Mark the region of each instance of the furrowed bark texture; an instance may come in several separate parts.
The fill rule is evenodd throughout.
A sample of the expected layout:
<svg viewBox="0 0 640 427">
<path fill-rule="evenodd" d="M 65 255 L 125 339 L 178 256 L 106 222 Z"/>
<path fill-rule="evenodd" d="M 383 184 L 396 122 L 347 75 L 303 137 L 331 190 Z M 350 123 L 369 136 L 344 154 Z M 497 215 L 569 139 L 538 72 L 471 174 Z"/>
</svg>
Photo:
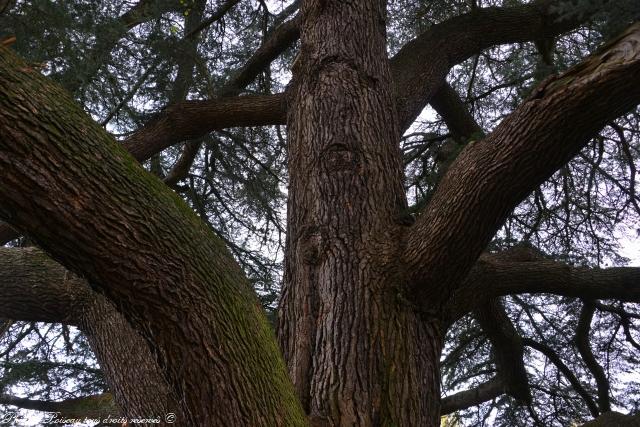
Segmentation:
<svg viewBox="0 0 640 427">
<path fill-rule="evenodd" d="M 115 401 L 124 415 L 128 417 L 145 418 L 158 415 L 162 420 L 166 414 L 175 413 L 177 423 L 185 423 L 185 418 L 171 394 L 157 364 L 144 340 L 105 297 L 91 290 L 86 281 L 76 276 L 35 248 L 0 248 L 0 316 L 25 321 L 39 321 L 70 324 L 78 327 L 87 337 L 104 373 Z"/>
<path fill-rule="evenodd" d="M 175 416 L 174 421 L 179 424 L 186 424 L 186 417 L 163 377 L 161 371 L 146 342 L 105 297 L 92 292 L 95 296 L 93 302 L 85 306 L 78 321 L 78 327 L 86 336 L 105 376 L 115 401 L 122 410 L 122 414 L 130 418 L 156 418 L 165 421 L 171 413 Z"/>
<path fill-rule="evenodd" d="M 385 50 L 385 1 L 305 1 L 302 8 L 301 51 L 294 67 L 294 85 L 288 120 L 290 182 L 288 208 L 288 226 L 284 284 L 279 323 L 279 338 L 298 394 L 315 425 L 348 426 L 395 425 L 418 426 L 436 426 L 439 422 L 439 387 L 438 364 L 441 342 L 439 324 L 432 319 L 422 320 L 398 294 L 402 282 L 401 273 L 395 264 L 399 251 L 401 226 L 396 224 L 396 215 L 407 206 L 402 186 L 402 174 L 390 72 Z"/>
<path fill-rule="evenodd" d="M 67 281 L 67 272 L 64 268 L 47 257 L 44 253 L 34 248 L 0 248 L 0 317 L 16 320 L 71 324 L 77 326 L 82 307 L 91 302 L 92 296 L 88 287 L 78 287 L 74 281 L 75 275 Z"/>
<path fill-rule="evenodd" d="M 640 77 L 640 24 L 635 24 L 616 40 L 599 52 L 561 75 L 542 84 L 530 98 L 505 120 L 484 140 L 469 144 L 456 159 L 443 179 L 426 209 L 417 220 L 409 236 L 406 254 L 412 283 L 417 294 L 426 301 L 432 301 L 434 297 L 448 299 L 477 259 L 506 217 L 524 197 L 570 159 L 608 122 L 640 103 L 640 86 L 635 83 Z"/>
<path fill-rule="evenodd" d="M 96 124 L 62 91 L 6 50 L 0 51 L 0 172 L 0 216 L 18 228 L 26 231 L 57 260 L 84 277 L 118 305 L 127 318 L 148 342 L 168 384 L 185 413 L 188 425 L 304 425 L 303 415 L 289 381 L 271 330 L 245 277 L 222 243 L 170 189 L 143 170 L 131 156 Z"/>
</svg>

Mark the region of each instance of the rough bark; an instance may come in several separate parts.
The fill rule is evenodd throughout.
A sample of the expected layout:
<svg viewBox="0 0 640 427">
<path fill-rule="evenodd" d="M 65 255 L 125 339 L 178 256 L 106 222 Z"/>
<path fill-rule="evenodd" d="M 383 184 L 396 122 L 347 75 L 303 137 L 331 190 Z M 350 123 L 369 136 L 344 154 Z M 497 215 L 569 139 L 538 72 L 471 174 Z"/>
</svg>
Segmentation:
<svg viewBox="0 0 640 427">
<path fill-rule="evenodd" d="M 78 286 L 74 275 L 68 272 L 61 266 L 48 258 L 44 253 L 34 248 L 0 248 L 0 311 L 0 316 L 4 318 L 10 318 L 15 320 L 64 323 L 78 326 L 80 314 L 84 306 L 91 302 L 93 297 L 88 287 Z"/>
<path fill-rule="evenodd" d="M 179 142 L 193 138 L 199 138 L 214 130 L 230 127 L 256 125 L 285 124 L 286 112 L 282 94 L 218 99 L 207 101 L 183 101 L 187 93 L 196 53 L 197 41 L 194 30 L 200 22 L 202 12 L 200 4 L 197 11 L 192 11 L 187 18 L 185 31 L 189 34 L 184 40 L 188 53 L 180 57 L 179 70 L 172 92 L 172 99 L 177 100 L 124 141 L 124 146 L 140 162 L 147 160 L 164 149 Z M 239 93 L 268 65 L 299 36 L 299 19 L 295 18 L 277 27 L 267 40 L 218 92 L 221 97 Z M 185 176 L 202 143 L 195 140 L 186 143 L 181 157 L 165 180 L 168 185 L 172 186 Z M 0 246 L 21 236 L 19 232 L 6 223 L 0 222 Z M 154 15 L 140 15 L 140 21 L 130 21 L 137 24 L 147 19 L 151 19 Z"/>
<path fill-rule="evenodd" d="M 146 341 L 131 326 L 109 301 L 101 295 L 96 295 L 92 303 L 83 307 L 81 316 L 78 320 L 78 327 L 86 336 L 104 374 L 115 401 L 125 417 L 138 419 L 155 418 L 165 421 L 173 414 L 173 421 L 182 424 L 186 422 L 186 417 L 163 376 L 159 366 L 152 354 Z"/>
<path fill-rule="evenodd" d="M 23 321 L 39 321 L 61 323 L 77 326 L 86 336 L 101 367 L 121 413 L 130 418 L 144 418 L 159 416 L 162 420 L 168 413 L 175 413 L 177 423 L 185 423 L 185 418 L 170 392 L 157 364 L 144 340 L 105 297 L 93 291 L 85 281 L 67 270 L 36 248 L 0 248 L 0 315 Z"/>
<path fill-rule="evenodd" d="M 640 87 L 634 83 L 640 76 L 640 24 L 635 24 L 609 46 L 561 75 L 543 83 L 528 100 L 506 119 L 485 139 L 468 145 L 449 169 L 424 212 L 418 218 L 409 235 L 405 255 L 414 293 L 428 302 L 436 298 L 448 300 L 469 271 L 506 217 L 524 197 L 570 159 L 609 121 L 640 103 Z"/>
<path fill-rule="evenodd" d="M 406 208 L 402 183 L 402 174 L 391 76 L 385 50 L 385 1 L 360 1 L 348 2 L 330 1 L 305 1 L 302 7 L 301 50 L 294 69 L 294 80 L 288 118 L 289 166 L 290 177 L 285 275 L 279 322 L 279 337 L 296 390 L 311 418 L 318 425 L 353 426 L 390 425 L 436 426 L 439 422 L 439 382 L 438 363 L 441 346 L 439 323 L 433 319 L 421 319 L 398 294 L 402 281 L 401 273 L 396 264 L 401 226 L 396 223 L 397 215 Z"/>
<path fill-rule="evenodd" d="M 190 425 L 216 424 L 235 425 L 299 425 L 305 422 L 264 315 L 242 272 L 222 243 L 173 192 L 145 171 L 62 91 L 5 49 L 0 54 L 0 178 L 5 184 L 0 189 L 0 215 L 20 229 L 27 230 L 40 246 L 70 269 L 85 276 L 89 282 L 118 304 L 122 312 L 148 342 L 167 382 L 180 403 Z"/>
<path fill-rule="evenodd" d="M 383 2 L 308 1 L 303 5 L 302 46 L 289 114 L 291 184 L 286 274 L 280 336 L 298 393 L 317 424 L 358 425 L 393 423 L 409 425 L 437 425 L 438 393 L 437 363 L 440 347 L 439 307 L 467 273 L 505 214 L 535 185 L 565 161 L 606 121 L 638 102 L 638 87 L 626 83 L 638 78 L 637 48 L 606 52 L 548 84 L 484 141 L 472 144 L 447 175 L 430 206 L 410 233 L 397 220 L 406 206 L 402 190 L 397 126 L 389 67 L 385 58 Z M 4 51 L 0 60 L 0 178 L 9 185 L 0 188 L 1 216 L 31 232 L 55 257 L 85 275 L 111 298 L 120 302 L 130 321 L 142 332 L 156 354 L 165 375 L 184 407 L 190 424 L 211 423 L 265 425 L 303 422 L 267 329 L 243 277 L 218 240 L 195 219 L 185 206 L 157 182 L 143 174 L 129 157 L 85 118 L 71 102 Z M 413 305 L 402 297 L 407 272 L 421 299 Z M 177 125 L 162 115 L 149 135 L 169 132 Z M 233 122 L 255 124 L 255 111 Z M 578 128 L 558 132 L 569 119 Z M 280 107 L 265 121 L 282 119 Z M 228 117 L 228 111 L 213 111 L 209 117 Z M 401 246 L 405 233 L 410 237 L 407 251 Z M 134 152 L 139 159 L 147 155 L 142 147 Z M 503 191 L 515 183 L 515 195 Z M 177 122 L 182 134 L 190 126 Z M 199 123 L 198 133 L 211 124 Z M 550 161 L 544 166 L 530 159 Z M 397 262 L 405 254 L 406 266 Z"/>
</svg>

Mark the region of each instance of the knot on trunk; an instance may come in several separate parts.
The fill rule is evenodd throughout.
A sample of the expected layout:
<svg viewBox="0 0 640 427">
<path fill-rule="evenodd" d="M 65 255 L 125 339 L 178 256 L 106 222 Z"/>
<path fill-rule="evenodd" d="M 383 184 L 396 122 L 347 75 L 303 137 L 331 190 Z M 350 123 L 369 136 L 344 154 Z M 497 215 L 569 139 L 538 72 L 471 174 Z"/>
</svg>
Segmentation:
<svg viewBox="0 0 640 427">
<path fill-rule="evenodd" d="M 326 148 L 323 155 L 324 162 L 328 171 L 330 172 L 351 171 L 357 171 L 360 160 L 360 153 L 344 144 L 340 143 L 337 144 L 333 144 Z"/>
<path fill-rule="evenodd" d="M 302 228 L 300 235 L 300 246 L 302 259 L 305 264 L 312 265 L 318 264 L 321 260 L 325 251 L 327 244 L 326 233 L 322 226 L 314 225 L 307 225 Z"/>
</svg>

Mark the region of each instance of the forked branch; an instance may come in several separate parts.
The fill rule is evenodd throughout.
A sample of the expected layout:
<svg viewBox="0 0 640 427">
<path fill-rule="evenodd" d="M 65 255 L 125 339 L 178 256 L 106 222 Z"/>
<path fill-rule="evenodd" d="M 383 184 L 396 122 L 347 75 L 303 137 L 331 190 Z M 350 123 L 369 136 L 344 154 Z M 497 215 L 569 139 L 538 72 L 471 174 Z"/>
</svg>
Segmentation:
<svg viewBox="0 0 640 427">
<path fill-rule="evenodd" d="M 462 151 L 441 182 L 429 204 L 409 233 L 407 248 L 405 254 L 410 281 L 416 294 L 432 304 L 442 297 L 446 300 L 460 284 L 497 230 L 518 203 L 560 167 L 567 162 L 607 123 L 640 103 L 640 87 L 635 83 L 640 77 L 640 23 L 636 23 L 603 49 L 563 74 L 543 83 L 534 94 L 506 119 L 485 139 L 469 145 Z"/>
</svg>

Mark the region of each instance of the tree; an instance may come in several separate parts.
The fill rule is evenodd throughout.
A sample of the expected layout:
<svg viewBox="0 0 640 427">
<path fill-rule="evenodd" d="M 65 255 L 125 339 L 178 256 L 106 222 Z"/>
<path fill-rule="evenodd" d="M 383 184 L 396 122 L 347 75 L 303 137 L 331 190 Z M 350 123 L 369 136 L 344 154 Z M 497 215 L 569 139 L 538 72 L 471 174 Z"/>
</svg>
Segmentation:
<svg viewBox="0 0 640 427">
<path fill-rule="evenodd" d="M 253 8 L 236 0 L 217 3 L 143 0 L 114 19 L 115 1 L 102 7 L 73 3 L 55 12 L 39 2 L 10 4 L 2 9 L 16 37 L 15 50 L 31 53 L 30 64 L 3 47 L 0 60 L 0 211 L 8 240 L 24 232 L 39 248 L 3 248 L 3 316 L 13 320 L 58 322 L 79 327 L 94 352 L 122 414 L 133 416 L 173 412 L 184 425 L 438 425 L 440 417 L 505 395 L 512 405 L 492 401 L 498 422 L 546 424 L 585 421 L 613 410 L 611 376 L 593 351 L 593 320 L 616 315 L 617 325 L 601 326 L 608 331 L 622 329 L 632 350 L 617 355 L 619 367 L 638 355 L 637 306 L 640 296 L 638 267 L 599 267 L 615 255 L 615 245 L 601 233 L 640 213 L 635 195 L 640 65 L 640 26 L 629 18 L 640 12 L 635 2 L 591 1 L 575 5 L 558 0 L 485 7 L 474 2 L 442 8 L 431 1 L 402 11 L 400 2 L 311 0 L 291 4 L 274 17 L 261 2 L 263 43 L 242 53 L 244 33 L 229 42 L 246 61 L 232 73 L 216 75 L 201 61 L 223 43 L 211 41 L 210 25 L 240 19 L 233 7 Z M 236 127 L 287 124 L 286 146 L 288 193 L 283 275 L 276 339 L 247 278 L 268 283 L 270 266 L 250 248 L 263 227 L 274 226 L 282 178 L 272 171 L 282 147 L 276 130 L 252 130 L 251 139 L 268 147 L 260 155 Z M 32 51 L 21 22 L 57 16 L 99 23 L 96 33 L 55 36 L 56 48 L 85 44 L 81 66 L 44 48 Z M 467 104 L 486 113 L 485 99 L 500 88 L 476 95 L 492 74 L 512 68 L 506 87 L 519 90 L 501 106 L 491 105 L 499 124 L 478 123 L 459 94 L 460 83 L 468 83 Z M 517 64 L 492 68 L 491 48 L 534 41 L 541 59 L 520 62 L 532 75 L 523 77 Z M 602 39 L 616 28 L 624 30 L 590 56 L 568 52 L 573 39 L 555 40 L 574 30 L 584 50 L 596 41 L 579 32 L 587 27 Z M 292 77 L 282 92 L 269 67 L 300 38 Z M 571 313 L 548 342 L 540 329 L 552 303 Z M 245 197 L 252 180 L 266 182 L 252 202 L 266 200 L 264 210 L 238 211 L 236 201 Z M 223 175 L 233 158 L 250 159 L 262 173 Z M 406 133 L 429 103 L 448 129 L 431 120 L 415 134 Z M 142 123 L 120 143 L 84 112 L 68 91 L 104 124 L 121 133 Z M 603 176 L 621 197 L 605 205 L 598 196 Z M 535 378 L 542 359 L 554 364 L 555 380 Z M 152 117 L 141 117 L 136 108 L 163 102 L 170 104 Z M 40 405 L 5 396 L 4 402 L 50 410 L 56 402 Z M 441 398 L 441 377 L 450 391 L 470 384 L 473 388 Z M 571 347 L 557 349 L 569 329 L 576 335 Z M 584 365 L 567 366 L 572 347 Z M 535 403 L 553 398 L 556 407 L 548 411 Z M 630 12 L 619 19 L 606 13 L 615 7 Z M 178 155 L 161 151 L 187 140 Z M 622 164 L 631 172 L 624 180 L 613 173 Z M 612 205 L 623 202 L 628 209 L 611 217 Z M 201 167 L 202 186 L 187 174 Z M 393 30 L 409 16 L 411 31 Z M 549 234 L 559 230 L 568 237 L 559 243 Z M 620 147 L 619 156 L 604 149 L 608 144 Z M 558 209 L 551 206 L 559 192 L 564 199 Z M 628 402 L 615 402 L 632 411 L 632 392 Z M 33 61 L 45 62 L 46 78 Z M 575 243 L 585 238 L 592 243 L 586 248 Z M 471 365 L 459 357 L 471 351 Z M 177 158 L 168 173 L 164 163 Z M 48 31 L 67 26 L 62 20 Z M 124 348 L 135 357 L 122 359 Z M 35 302 L 44 293 L 46 305 Z"/>
</svg>

